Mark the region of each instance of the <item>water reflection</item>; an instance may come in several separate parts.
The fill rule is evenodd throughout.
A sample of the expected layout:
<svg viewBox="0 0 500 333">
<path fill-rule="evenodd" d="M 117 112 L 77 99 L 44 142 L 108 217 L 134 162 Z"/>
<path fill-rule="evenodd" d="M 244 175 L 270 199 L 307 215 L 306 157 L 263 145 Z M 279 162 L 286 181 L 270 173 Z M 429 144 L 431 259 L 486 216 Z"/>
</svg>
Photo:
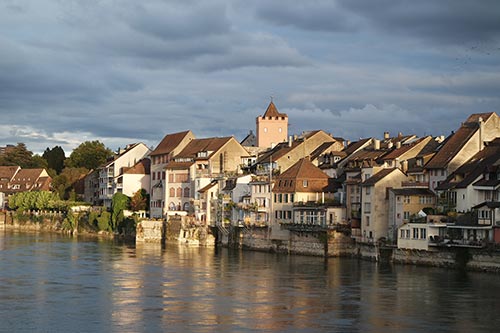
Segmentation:
<svg viewBox="0 0 500 333">
<path fill-rule="evenodd" d="M 0 233 L 0 313 L 2 325 L 0 331 L 50 331 L 219 332 L 277 331 L 306 332 L 340 331 L 345 332 L 415 332 L 494 331 L 500 322 L 495 313 L 500 307 L 496 292 L 500 285 L 499 276 L 483 274 L 459 274 L 453 271 L 422 267 L 381 265 L 354 260 L 277 255 L 264 253 L 218 250 L 172 245 L 162 248 L 152 244 L 130 245 L 101 240 L 78 240 L 57 235 Z"/>
</svg>

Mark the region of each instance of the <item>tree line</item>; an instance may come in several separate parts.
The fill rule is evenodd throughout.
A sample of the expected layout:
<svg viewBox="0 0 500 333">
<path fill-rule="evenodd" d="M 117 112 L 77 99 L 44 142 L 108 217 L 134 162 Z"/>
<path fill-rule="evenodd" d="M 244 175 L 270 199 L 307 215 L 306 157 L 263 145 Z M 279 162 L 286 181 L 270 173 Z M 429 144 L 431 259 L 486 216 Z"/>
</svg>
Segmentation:
<svg viewBox="0 0 500 333">
<path fill-rule="evenodd" d="M 102 142 L 97 140 L 93 141 L 85 141 L 72 151 L 68 158 L 62 147 L 58 146 L 51 148 L 47 147 L 42 155 L 36 154 L 29 150 L 23 142 L 7 149 L 4 154 L 0 154 L 0 166 L 19 166 L 24 169 L 29 168 L 45 168 L 52 178 L 52 184 L 54 191 L 58 193 L 61 199 L 76 201 L 75 184 L 85 176 L 89 171 L 97 168 L 114 155 L 113 151 L 105 146 Z"/>
</svg>

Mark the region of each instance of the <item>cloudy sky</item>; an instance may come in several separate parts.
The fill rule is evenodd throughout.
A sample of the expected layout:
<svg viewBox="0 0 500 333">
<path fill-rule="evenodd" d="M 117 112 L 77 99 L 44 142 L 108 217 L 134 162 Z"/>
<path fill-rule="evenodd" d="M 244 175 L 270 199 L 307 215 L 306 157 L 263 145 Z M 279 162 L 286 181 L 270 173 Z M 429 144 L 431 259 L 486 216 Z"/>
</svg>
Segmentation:
<svg viewBox="0 0 500 333">
<path fill-rule="evenodd" d="M 272 95 L 277 108 L 289 116 L 289 134 L 297 134 L 307 130 L 320 129 L 350 140 L 371 136 L 382 137 L 382 132 L 447 135 L 472 113 L 500 111 L 500 0 L 380 0 L 293 0 L 283 1 L 209 0 L 163 0 L 0 0 L 0 146 L 24 141 L 30 150 L 41 153 L 47 147 L 62 146 L 67 153 L 85 140 L 100 140 L 113 150 L 138 140 L 155 147 L 165 134 L 190 129 L 199 137 L 234 135 L 240 141 L 255 125 L 255 117 L 264 112 Z"/>
</svg>

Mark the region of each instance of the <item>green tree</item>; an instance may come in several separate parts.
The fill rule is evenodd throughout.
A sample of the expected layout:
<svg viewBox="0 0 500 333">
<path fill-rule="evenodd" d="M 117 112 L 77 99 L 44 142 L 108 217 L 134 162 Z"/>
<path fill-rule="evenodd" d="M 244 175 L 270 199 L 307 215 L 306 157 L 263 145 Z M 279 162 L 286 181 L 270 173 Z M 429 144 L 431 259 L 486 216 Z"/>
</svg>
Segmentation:
<svg viewBox="0 0 500 333">
<path fill-rule="evenodd" d="M 36 209 L 37 210 L 42 210 L 51 209 L 57 207 L 59 202 L 59 198 L 56 193 L 54 193 L 47 191 L 35 191 L 31 192 L 21 192 L 13 194 L 8 198 L 9 208 L 23 211 Z"/>
<path fill-rule="evenodd" d="M 60 174 L 64 167 L 64 162 L 66 158 L 65 153 L 62 147 L 58 146 L 56 146 L 51 149 L 47 147 L 42 156 L 47 162 L 47 168 L 49 168 L 55 170 L 57 174 Z"/>
<path fill-rule="evenodd" d="M 19 166 L 22 168 L 30 168 L 32 165 L 32 159 L 33 153 L 27 149 L 25 143 L 18 143 L 17 145 L 9 149 L 0 157 L 0 161 L 1 165 L 10 166 Z"/>
<path fill-rule="evenodd" d="M 84 142 L 74 149 L 67 160 L 65 162 L 66 167 L 78 168 L 85 168 L 89 170 L 95 169 L 105 162 L 109 158 L 113 156 L 113 152 L 102 143 L 97 140 L 95 141 L 88 141 Z"/>
<path fill-rule="evenodd" d="M 115 193 L 112 198 L 112 202 L 111 209 L 112 213 L 111 220 L 111 226 L 113 231 L 117 231 L 120 225 L 124 220 L 124 216 L 123 211 L 129 208 L 129 204 L 130 198 L 122 193 Z"/>
<path fill-rule="evenodd" d="M 48 167 L 47 161 L 41 156 L 37 154 L 36 154 L 32 156 L 32 157 L 30 165 L 30 168 L 40 168 L 47 169 Z"/>
<path fill-rule="evenodd" d="M 72 190 L 74 190 L 74 186 L 76 182 L 86 175 L 89 171 L 85 168 L 68 168 L 63 169 L 61 173 L 53 178 L 52 182 L 52 186 L 54 190 L 58 193 L 61 198 L 66 200 L 70 198 Z"/>
<path fill-rule="evenodd" d="M 141 189 L 136 192 L 133 195 L 130 201 L 130 209 L 135 212 L 136 211 L 145 210 L 147 211 L 149 207 L 149 196 L 146 190 L 145 189 Z"/>
</svg>

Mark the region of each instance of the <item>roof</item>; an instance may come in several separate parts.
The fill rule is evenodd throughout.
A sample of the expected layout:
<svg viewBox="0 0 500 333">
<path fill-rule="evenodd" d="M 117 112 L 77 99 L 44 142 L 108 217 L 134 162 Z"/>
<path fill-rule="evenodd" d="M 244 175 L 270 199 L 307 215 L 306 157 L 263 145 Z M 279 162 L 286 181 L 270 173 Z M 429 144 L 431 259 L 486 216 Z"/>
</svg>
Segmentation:
<svg viewBox="0 0 500 333">
<path fill-rule="evenodd" d="M 168 154 L 174 150 L 181 142 L 191 131 L 187 130 L 189 131 L 178 132 L 178 133 L 167 134 L 158 145 L 150 154 L 152 156 L 159 155 Z"/>
<path fill-rule="evenodd" d="M 353 142 L 348 145 L 344 151 L 345 151 L 347 155 L 349 155 L 355 152 L 366 144 L 370 142 L 373 139 L 371 138 L 367 138 L 363 139 L 358 140 L 360 141 Z"/>
<path fill-rule="evenodd" d="M 46 170 L 42 168 L 36 168 L 32 169 L 20 169 L 11 180 L 10 182 L 1 182 L 10 185 L 10 190 L 7 192 L 18 192 L 35 190 L 39 191 L 44 190 L 49 190 L 52 179 L 46 172 Z M 12 185 L 18 185 L 15 189 Z"/>
<path fill-rule="evenodd" d="M 497 138 L 486 145 L 484 149 L 480 151 L 473 156 L 448 177 L 445 181 L 441 182 L 436 189 L 440 190 L 444 190 L 452 188 L 465 188 L 473 183 L 480 185 L 478 178 L 484 173 L 488 171 L 488 168 L 500 160 L 500 138 Z"/>
<path fill-rule="evenodd" d="M 500 202 L 496 201 L 495 202 L 489 201 L 487 201 L 472 207 L 472 209 L 477 209 L 486 206 L 486 207 L 491 209 L 500 208 Z"/>
<path fill-rule="evenodd" d="M 325 142 L 318 146 L 310 155 L 311 160 L 313 160 L 317 158 L 322 154 L 329 148 L 335 144 L 337 142 L 333 141 L 331 142 Z"/>
<path fill-rule="evenodd" d="M 124 174 L 150 174 L 150 166 L 151 162 L 149 158 L 144 158 L 133 166 L 129 168 L 124 168 Z"/>
<path fill-rule="evenodd" d="M 234 137 L 212 137 L 214 138 L 195 139 L 191 140 L 185 148 L 174 157 L 177 158 L 187 158 L 196 159 L 199 152 L 211 152 L 206 156 L 207 160 L 214 153 L 221 149 L 224 145 L 230 141 Z"/>
<path fill-rule="evenodd" d="M 430 140 L 431 139 L 430 135 L 425 137 L 419 138 L 412 141 L 411 143 L 402 145 L 400 148 L 397 148 L 393 150 L 383 157 L 383 160 L 392 160 L 401 157 L 401 156 L 417 146 L 420 142 L 421 143 L 426 140 Z M 420 151 L 425 147 L 424 145 Z M 419 153 L 418 151 L 417 154 Z"/>
<path fill-rule="evenodd" d="M 278 111 L 276 107 L 272 101 L 271 101 L 266 110 L 263 116 L 264 117 L 287 117 L 287 115 L 283 113 L 278 112 Z"/>
<path fill-rule="evenodd" d="M 273 186 L 273 191 L 280 192 L 322 192 L 333 191 L 333 184 L 328 176 L 311 162 L 308 158 L 302 158 L 297 162 L 276 178 L 274 188 Z M 303 181 L 307 181 L 307 182 L 305 187 Z"/>
<path fill-rule="evenodd" d="M 383 169 L 378 172 L 371 177 L 364 181 L 361 185 L 366 186 L 372 186 L 390 174 L 394 171 L 400 169 L 394 168 L 390 168 L 392 169 Z"/>
<path fill-rule="evenodd" d="M 400 188 L 396 189 L 389 189 L 396 195 L 410 196 L 415 195 L 430 195 L 434 196 L 435 195 L 432 191 L 427 188 Z"/>
<path fill-rule="evenodd" d="M 207 191 L 219 183 L 215 180 L 212 181 L 208 184 L 202 188 L 198 190 L 199 193 L 203 193 Z"/>
<path fill-rule="evenodd" d="M 18 166 L 0 166 L 0 180 L 5 179 L 11 180 L 18 171 L 21 168 Z"/>
<path fill-rule="evenodd" d="M 255 147 L 256 145 L 256 137 L 252 130 L 249 133 L 240 143 L 242 146 Z"/>
<path fill-rule="evenodd" d="M 461 126 L 456 132 L 451 134 L 444 142 L 432 159 L 424 166 L 428 169 L 438 169 L 445 168 L 448 164 L 457 154 L 462 148 L 477 131 L 479 128 L 479 118 L 485 120 L 495 114 L 493 113 L 483 113 L 473 114 L 469 116 L 466 122 L 461 125 Z"/>
</svg>

